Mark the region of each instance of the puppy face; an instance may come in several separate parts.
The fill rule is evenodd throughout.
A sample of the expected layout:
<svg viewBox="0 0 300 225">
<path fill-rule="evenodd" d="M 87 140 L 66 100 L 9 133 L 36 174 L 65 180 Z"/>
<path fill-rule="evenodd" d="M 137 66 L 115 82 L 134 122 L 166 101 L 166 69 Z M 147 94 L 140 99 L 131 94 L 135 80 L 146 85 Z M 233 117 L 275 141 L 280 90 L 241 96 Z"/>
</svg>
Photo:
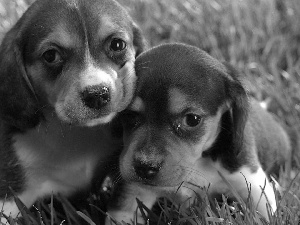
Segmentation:
<svg viewBox="0 0 300 225">
<path fill-rule="evenodd" d="M 205 171 L 193 171 L 193 168 L 199 168 L 199 165 L 195 167 L 201 160 L 209 155 L 212 160 L 222 160 L 222 156 L 235 158 L 236 150 L 240 148 L 237 141 L 228 142 L 230 146 L 222 153 L 213 151 L 220 137 L 224 120 L 231 124 L 228 137 L 234 140 L 238 139 L 233 132 L 239 130 L 232 127 L 244 127 L 243 111 L 245 107 L 240 100 L 246 96 L 242 86 L 230 72 L 227 67 L 197 48 L 180 44 L 170 44 L 157 47 L 141 55 L 136 62 L 136 69 L 138 78 L 136 96 L 128 109 L 122 113 L 121 118 L 124 129 L 124 149 L 120 161 L 121 173 L 125 179 L 155 186 L 175 186 L 191 178 L 190 174 L 200 173 Z M 225 118 L 229 113 L 231 118 Z M 236 121 L 232 118 L 235 114 Z M 205 161 L 201 164 L 205 167 Z"/>
<path fill-rule="evenodd" d="M 0 51 L 1 59 L 5 55 L 9 55 L 0 61 L 2 70 L 0 76 L 2 80 L 6 80 L 5 84 L 1 84 L 0 96 L 7 96 L 0 101 L 5 102 L 18 99 L 13 107 L 2 110 L 1 114 L 9 120 L 8 115 L 14 116 L 13 121 L 20 119 L 29 121 L 40 113 L 54 115 L 66 123 L 90 126 L 110 121 L 116 113 L 122 110 L 130 103 L 135 82 L 134 61 L 136 56 L 144 47 L 143 40 L 139 31 L 123 8 L 112 0 L 98 1 L 94 0 L 84 1 L 68 0 L 58 1 L 42 0 L 34 3 L 11 31 L 7 35 L 2 44 Z M 16 118 L 15 111 L 22 111 L 24 115 L 22 118 Z M 10 91 L 9 86 L 16 86 L 14 92 Z M 23 100 L 28 103 L 18 103 Z"/>
</svg>

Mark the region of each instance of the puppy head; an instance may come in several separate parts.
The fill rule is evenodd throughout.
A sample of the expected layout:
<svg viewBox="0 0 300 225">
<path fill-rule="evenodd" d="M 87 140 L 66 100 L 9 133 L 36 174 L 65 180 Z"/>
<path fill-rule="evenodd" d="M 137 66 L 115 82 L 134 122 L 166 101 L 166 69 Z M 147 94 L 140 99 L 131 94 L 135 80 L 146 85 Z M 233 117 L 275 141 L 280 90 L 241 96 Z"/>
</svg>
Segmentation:
<svg viewBox="0 0 300 225">
<path fill-rule="evenodd" d="M 242 148 L 243 131 L 247 115 L 247 98 L 246 93 L 238 79 L 235 70 L 219 62 L 198 48 L 181 44 L 167 44 L 159 46 L 141 54 L 137 59 L 136 63 L 137 83 L 136 96 L 128 109 L 121 114 L 121 118 L 124 129 L 124 148 L 120 160 L 120 167 L 122 175 L 128 180 L 141 182 L 148 185 L 161 186 L 175 186 L 186 180 L 189 174 L 197 172 L 194 165 L 205 157 L 221 161 L 226 157 L 235 159 Z M 220 146 L 219 139 L 226 139 L 228 147 Z"/>
<path fill-rule="evenodd" d="M 61 120 L 70 124 L 85 125 L 89 126 L 110 121 L 116 113 L 124 109 L 131 102 L 135 81 L 134 63 L 136 55 L 143 51 L 145 45 L 140 31 L 123 8 L 113 0 L 96 1 L 64 0 L 60 1 L 46 0 L 38 0 L 30 7 L 4 38 L 0 48 L 0 77 L 1 81 L 0 88 L 0 100 L 1 104 L 0 115 L 3 120 L 19 128 L 23 128 L 35 126 L 45 114 L 57 117 Z"/>
</svg>

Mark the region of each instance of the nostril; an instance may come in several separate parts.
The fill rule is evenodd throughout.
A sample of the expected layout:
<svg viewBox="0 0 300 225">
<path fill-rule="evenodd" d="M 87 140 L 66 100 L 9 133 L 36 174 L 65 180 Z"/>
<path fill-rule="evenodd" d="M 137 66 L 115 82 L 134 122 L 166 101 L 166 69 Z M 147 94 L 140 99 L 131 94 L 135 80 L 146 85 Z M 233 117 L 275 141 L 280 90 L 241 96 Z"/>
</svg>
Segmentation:
<svg viewBox="0 0 300 225">
<path fill-rule="evenodd" d="M 149 163 L 140 161 L 135 161 L 134 165 L 134 169 L 136 173 L 140 178 L 145 179 L 151 179 L 155 178 L 155 177 L 159 172 L 161 168 L 160 164 Z"/>
<path fill-rule="evenodd" d="M 87 87 L 82 93 L 82 98 L 85 105 L 90 108 L 99 110 L 100 109 L 105 106 L 109 101 L 110 103 L 110 92 L 108 87 L 104 86 L 89 86 L 91 87 Z"/>
</svg>

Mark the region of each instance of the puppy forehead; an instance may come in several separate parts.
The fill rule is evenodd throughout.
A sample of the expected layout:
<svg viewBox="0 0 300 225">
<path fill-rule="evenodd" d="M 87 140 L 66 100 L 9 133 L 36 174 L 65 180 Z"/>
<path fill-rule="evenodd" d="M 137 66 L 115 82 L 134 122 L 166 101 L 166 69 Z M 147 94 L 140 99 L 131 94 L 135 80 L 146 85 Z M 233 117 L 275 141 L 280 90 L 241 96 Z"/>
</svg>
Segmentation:
<svg viewBox="0 0 300 225">
<path fill-rule="evenodd" d="M 60 25 L 62 28 L 68 28 L 63 30 L 71 34 L 71 36 L 75 33 L 85 39 L 87 34 L 91 40 L 90 41 L 97 38 L 99 31 L 109 18 L 113 18 L 114 21 L 109 24 L 128 24 L 129 16 L 127 13 L 119 4 L 112 0 L 100 0 L 102 1 L 94 0 L 85 1 L 75 0 L 62 0 L 60 1 L 47 0 L 43 1 L 36 1 L 27 11 L 24 17 L 27 34 L 32 42 L 36 42 L 40 39 L 56 31 Z M 65 27 L 61 26 L 62 23 L 65 23 Z"/>
<path fill-rule="evenodd" d="M 228 84 L 229 76 L 224 65 L 201 50 L 191 46 L 175 44 L 169 44 L 156 47 L 138 56 L 136 62 L 136 68 L 138 80 L 138 85 L 137 90 L 144 96 L 151 101 L 160 101 L 173 100 L 169 103 L 174 111 L 178 110 L 180 103 L 182 106 L 186 102 L 195 103 L 203 108 L 203 110 L 212 114 L 216 113 L 220 105 L 224 103 L 228 97 Z M 177 88 L 177 91 L 172 90 L 173 87 Z M 178 97 L 171 97 L 172 95 Z M 166 103 L 165 101 L 162 106 Z"/>
<path fill-rule="evenodd" d="M 128 40 L 129 38 L 129 32 L 127 31 L 132 30 L 128 27 L 128 23 L 127 25 L 125 25 L 117 19 L 113 17 L 109 14 L 102 16 L 101 21 L 99 24 L 100 26 L 96 28 L 97 32 L 96 34 L 100 39 L 104 39 L 104 38 L 114 34 L 116 34 L 120 35 L 123 39 Z"/>
<path fill-rule="evenodd" d="M 91 31 L 94 31 L 96 35 L 101 35 L 103 33 L 107 34 L 112 33 L 119 31 L 127 31 L 131 30 L 131 20 L 129 15 L 123 7 L 113 0 L 101 0 L 103 1 L 95 0 L 90 1 L 82 1 L 82 6 L 78 9 L 82 11 L 81 15 L 86 22 L 87 29 Z"/>
<path fill-rule="evenodd" d="M 168 112 L 172 114 L 178 114 L 182 112 L 186 109 L 190 107 L 191 105 L 190 101 L 188 100 L 188 96 L 183 92 L 177 88 L 170 88 L 168 91 Z"/>
<path fill-rule="evenodd" d="M 44 48 L 42 47 L 48 44 L 46 43 L 55 43 L 66 48 L 75 48 L 80 46 L 80 38 L 77 32 L 71 32 L 70 29 L 68 29 L 66 24 L 62 22 L 58 24 L 52 29 L 52 30 L 41 42 L 38 47 L 38 49 Z"/>
<path fill-rule="evenodd" d="M 159 71 L 152 70 L 150 74 L 138 78 L 137 92 L 142 99 L 147 112 L 151 111 L 154 112 L 155 110 L 157 115 L 178 114 L 190 109 L 195 110 L 200 113 L 214 115 L 222 104 L 226 101 L 226 94 L 222 85 L 216 85 L 215 82 L 205 79 L 192 77 L 192 75 L 184 72 L 180 72 L 176 74 L 171 71 L 165 71 L 162 73 Z"/>
</svg>

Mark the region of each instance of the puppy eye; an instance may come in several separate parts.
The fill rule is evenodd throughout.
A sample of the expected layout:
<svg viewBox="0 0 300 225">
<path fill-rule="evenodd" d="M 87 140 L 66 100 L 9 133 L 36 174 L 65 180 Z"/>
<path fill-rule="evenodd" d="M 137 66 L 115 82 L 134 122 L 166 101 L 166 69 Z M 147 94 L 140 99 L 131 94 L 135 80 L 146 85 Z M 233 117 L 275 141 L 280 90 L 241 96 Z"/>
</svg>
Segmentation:
<svg viewBox="0 0 300 225">
<path fill-rule="evenodd" d="M 127 47 L 126 42 L 121 39 L 117 38 L 115 38 L 111 41 L 110 45 L 110 49 L 117 52 L 120 51 L 124 50 Z"/>
<path fill-rule="evenodd" d="M 44 52 L 42 56 L 46 63 L 54 65 L 53 64 L 61 63 L 63 61 L 61 56 L 59 52 L 55 49 L 51 49 Z"/>
<path fill-rule="evenodd" d="M 183 119 L 182 125 L 188 127 L 195 127 L 200 124 L 202 120 L 201 116 L 197 115 L 198 114 L 188 113 L 190 114 L 186 114 Z"/>
</svg>

